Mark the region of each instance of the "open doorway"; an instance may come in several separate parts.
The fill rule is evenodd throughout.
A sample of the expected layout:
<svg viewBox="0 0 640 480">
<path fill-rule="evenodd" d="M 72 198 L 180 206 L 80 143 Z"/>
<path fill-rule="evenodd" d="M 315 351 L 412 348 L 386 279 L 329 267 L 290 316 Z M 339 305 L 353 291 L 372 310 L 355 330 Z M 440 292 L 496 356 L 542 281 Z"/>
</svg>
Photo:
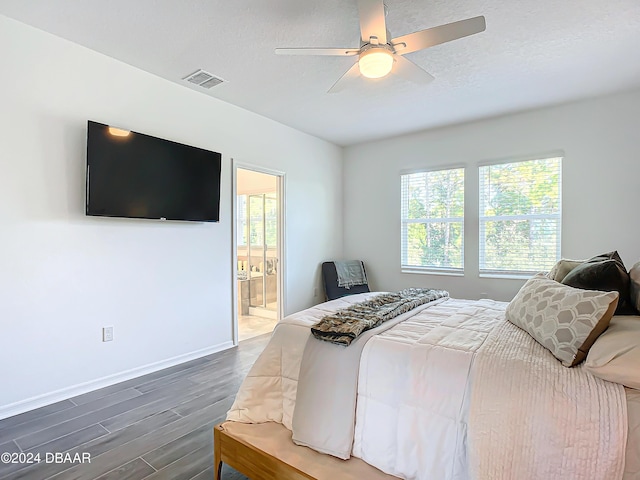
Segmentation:
<svg viewBox="0 0 640 480">
<path fill-rule="evenodd" d="M 236 338 L 240 341 L 271 332 L 280 317 L 281 253 L 281 175 L 254 170 L 249 167 L 236 167 L 235 227 L 236 271 L 236 288 L 237 296 L 236 305 L 238 334 Z"/>
</svg>

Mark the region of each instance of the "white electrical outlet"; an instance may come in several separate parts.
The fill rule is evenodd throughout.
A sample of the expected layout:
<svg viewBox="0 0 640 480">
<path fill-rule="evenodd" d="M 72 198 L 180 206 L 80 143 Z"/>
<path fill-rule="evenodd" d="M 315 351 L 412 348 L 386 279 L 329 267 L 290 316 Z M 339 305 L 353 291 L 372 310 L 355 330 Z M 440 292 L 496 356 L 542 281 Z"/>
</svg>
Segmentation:
<svg viewBox="0 0 640 480">
<path fill-rule="evenodd" d="M 107 327 L 103 327 L 102 336 L 103 336 L 102 341 L 105 342 L 113 341 L 113 326 L 109 326 Z"/>
</svg>

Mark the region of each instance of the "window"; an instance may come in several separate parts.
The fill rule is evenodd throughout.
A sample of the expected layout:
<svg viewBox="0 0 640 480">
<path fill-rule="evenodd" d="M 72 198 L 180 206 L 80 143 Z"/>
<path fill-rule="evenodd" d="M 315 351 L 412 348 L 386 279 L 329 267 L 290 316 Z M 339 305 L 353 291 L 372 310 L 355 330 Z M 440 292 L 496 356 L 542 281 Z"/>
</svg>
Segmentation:
<svg viewBox="0 0 640 480">
<path fill-rule="evenodd" d="M 246 246 L 248 240 L 254 245 L 262 247 L 266 244 L 271 247 L 277 245 L 277 197 L 273 194 L 253 194 L 247 195 L 237 195 L 237 246 Z"/>
<path fill-rule="evenodd" d="M 479 167 L 479 230 L 480 234 L 479 251 L 480 274 L 530 274 L 535 272 L 549 270 L 560 257 L 561 211 L 561 157 L 554 157 Z"/>
<path fill-rule="evenodd" d="M 403 271 L 440 271 L 454 273 L 463 273 L 464 177 L 464 168 L 404 174 L 401 176 L 402 204 L 401 258 Z"/>
<path fill-rule="evenodd" d="M 247 195 L 237 195 L 237 237 L 236 241 L 238 246 L 246 246 L 247 244 L 248 227 L 247 220 Z"/>
</svg>

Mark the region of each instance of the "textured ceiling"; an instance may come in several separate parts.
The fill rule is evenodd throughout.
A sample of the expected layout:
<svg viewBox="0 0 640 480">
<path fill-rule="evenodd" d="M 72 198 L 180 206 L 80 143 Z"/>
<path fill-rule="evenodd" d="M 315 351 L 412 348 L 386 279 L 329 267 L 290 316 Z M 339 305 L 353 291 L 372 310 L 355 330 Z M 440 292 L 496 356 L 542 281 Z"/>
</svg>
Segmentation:
<svg viewBox="0 0 640 480">
<path fill-rule="evenodd" d="M 640 87 L 640 0 L 452 0 L 387 0 L 387 25 L 392 37 L 478 15 L 486 16 L 486 32 L 406 55 L 437 78 L 430 85 L 419 86 L 392 76 L 375 81 L 362 79 L 358 87 L 328 95 L 327 90 L 355 61 L 353 57 L 329 57 L 275 56 L 275 47 L 359 47 L 359 27 L 355 0 L 233 0 L 114 0 L 106 1 L 49 0 L 0 0 L 0 13 L 29 24 L 165 78 L 340 145 L 346 145 L 404 133 Z M 208 91 L 185 83 L 181 78 L 201 68 L 228 81 Z"/>
</svg>

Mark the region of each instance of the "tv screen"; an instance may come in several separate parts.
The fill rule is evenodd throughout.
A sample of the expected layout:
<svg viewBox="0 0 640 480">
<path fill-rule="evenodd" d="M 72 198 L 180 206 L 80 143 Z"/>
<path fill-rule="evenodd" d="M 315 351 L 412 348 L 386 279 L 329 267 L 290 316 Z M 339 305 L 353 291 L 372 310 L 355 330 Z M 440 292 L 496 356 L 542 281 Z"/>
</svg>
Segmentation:
<svg viewBox="0 0 640 480">
<path fill-rule="evenodd" d="M 139 133 L 117 129 L 100 123 L 89 121 L 87 140 L 87 170 L 86 215 L 97 216 L 218 222 L 219 216 L 221 153 L 214 152 Z"/>
</svg>

